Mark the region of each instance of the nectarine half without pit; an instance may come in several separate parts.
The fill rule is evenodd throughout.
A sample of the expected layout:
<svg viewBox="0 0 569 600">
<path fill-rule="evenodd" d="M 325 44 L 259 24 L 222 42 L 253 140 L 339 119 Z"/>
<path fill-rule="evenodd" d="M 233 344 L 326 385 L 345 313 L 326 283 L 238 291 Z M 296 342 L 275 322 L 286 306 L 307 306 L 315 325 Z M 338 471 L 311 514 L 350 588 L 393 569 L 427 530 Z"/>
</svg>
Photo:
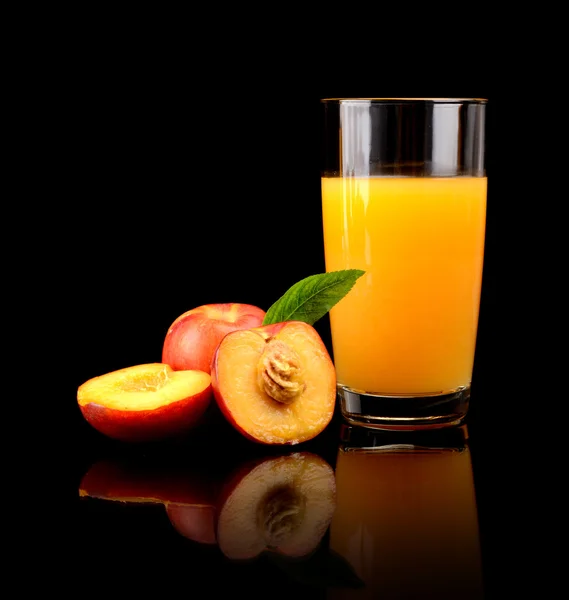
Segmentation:
<svg viewBox="0 0 569 600">
<path fill-rule="evenodd" d="M 316 550 L 328 528 L 336 507 L 336 489 L 334 472 L 330 465 L 318 455 L 307 452 L 298 452 L 287 455 L 263 459 L 241 467 L 227 483 L 220 497 L 220 505 L 217 523 L 217 541 L 223 554 L 233 560 L 251 560 L 265 552 L 273 552 L 285 556 L 299 558 L 306 557 Z"/>
<path fill-rule="evenodd" d="M 99 432 L 110 438 L 128 442 L 141 442 L 159 440 L 184 434 L 197 425 L 210 404 L 212 397 L 211 377 L 209 373 L 198 370 L 174 371 L 169 365 L 160 363 L 149 363 L 125 368 L 92 378 L 79 386 L 77 396 L 78 405 L 86 421 Z"/>
<path fill-rule="evenodd" d="M 215 353 L 211 372 L 213 393 L 220 410 L 231 424 L 248 439 L 264 444 L 296 444 L 312 439 L 325 429 L 332 419 L 336 396 L 336 372 L 331 358 L 323 341 L 313 326 L 301 321 L 288 321 L 229 333 L 222 340 Z"/>
<path fill-rule="evenodd" d="M 228 333 L 232 331 L 251 328 L 262 325 L 266 312 L 260 308 L 253 305 L 241 303 L 218 303 L 199 306 L 188 311 L 176 318 L 169 328 L 164 340 L 162 352 L 162 362 L 168 364 L 175 370 L 201 370 L 210 373 L 213 355 L 221 339 Z"/>
</svg>

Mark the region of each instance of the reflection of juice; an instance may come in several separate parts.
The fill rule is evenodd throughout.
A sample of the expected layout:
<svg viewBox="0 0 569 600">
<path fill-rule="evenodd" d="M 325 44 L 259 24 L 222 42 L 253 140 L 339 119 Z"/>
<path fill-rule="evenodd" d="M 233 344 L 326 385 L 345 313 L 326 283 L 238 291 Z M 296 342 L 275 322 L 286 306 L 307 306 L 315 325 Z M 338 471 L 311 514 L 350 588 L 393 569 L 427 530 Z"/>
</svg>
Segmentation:
<svg viewBox="0 0 569 600">
<path fill-rule="evenodd" d="M 398 451 L 339 451 L 336 468 L 337 508 L 331 524 L 330 539 L 331 548 L 349 562 L 366 586 L 358 590 L 331 590 L 329 600 L 353 598 L 370 599 L 377 598 L 405 600 L 409 599 L 468 600 L 481 599 L 483 594 L 477 511 L 469 449 L 460 450 Z"/>
<path fill-rule="evenodd" d="M 471 383 L 479 307 L 484 242 L 487 178 L 460 177 L 452 178 L 395 178 L 322 178 L 322 202 L 326 267 L 327 271 L 355 268 L 366 271 L 353 288 L 330 312 L 334 359 L 339 383 L 360 391 L 398 395 L 447 392 Z"/>
</svg>

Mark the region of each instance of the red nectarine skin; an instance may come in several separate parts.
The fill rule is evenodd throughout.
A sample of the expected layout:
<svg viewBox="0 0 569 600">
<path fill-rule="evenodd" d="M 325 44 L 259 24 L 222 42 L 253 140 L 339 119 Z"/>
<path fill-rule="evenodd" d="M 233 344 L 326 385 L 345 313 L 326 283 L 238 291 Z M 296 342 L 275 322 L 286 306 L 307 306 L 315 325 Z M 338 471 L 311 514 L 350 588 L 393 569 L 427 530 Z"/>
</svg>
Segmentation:
<svg viewBox="0 0 569 600">
<path fill-rule="evenodd" d="M 152 363 L 125 368 L 94 378 L 79 386 L 77 398 L 80 410 L 87 422 L 102 434 L 114 439 L 127 442 L 152 441 L 181 435 L 198 425 L 212 399 L 211 377 L 208 373 L 197 371 L 185 371 L 175 372 L 168 364 Z"/>
<path fill-rule="evenodd" d="M 213 393 L 222 414 L 243 436 L 258 443 L 269 444 L 297 444 L 311 439 L 320 433 L 332 419 L 336 397 L 336 375 L 334 366 L 323 341 L 312 325 L 299 321 L 288 321 L 230 333 L 225 336 L 215 352 L 211 373 Z"/>
<path fill-rule="evenodd" d="M 239 303 L 219 303 L 199 306 L 182 314 L 171 324 L 164 341 L 162 355 L 162 362 L 171 365 L 174 370 L 186 370 L 195 369 L 210 372 L 214 353 L 221 339 L 228 333 L 236 330 L 253 328 L 261 325 L 265 316 L 265 311 L 254 305 Z"/>
<path fill-rule="evenodd" d="M 183 434 L 195 426 L 209 405 L 211 395 L 210 390 L 206 389 L 197 395 L 160 408 L 149 411 L 120 411 L 108 408 L 102 405 L 91 403 L 81 406 L 81 411 L 85 419 L 98 431 L 108 437 L 127 442 L 137 442 L 158 440 Z"/>
</svg>

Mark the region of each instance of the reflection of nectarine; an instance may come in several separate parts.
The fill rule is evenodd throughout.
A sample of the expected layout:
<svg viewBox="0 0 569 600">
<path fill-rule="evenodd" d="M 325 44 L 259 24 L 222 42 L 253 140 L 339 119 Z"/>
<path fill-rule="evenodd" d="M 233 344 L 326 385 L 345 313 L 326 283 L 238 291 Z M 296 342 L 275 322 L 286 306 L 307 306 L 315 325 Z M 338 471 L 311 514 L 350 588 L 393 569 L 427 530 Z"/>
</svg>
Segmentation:
<svg viewBox="0 0 569 600">
<path fill-rule="evenodd" d="M 215 529 L 215 506 L 209 505 L 167 504 L 166 511 L 170 522 L 179 534 L 193 541 L 204 544 L 217 544 Z"/>
<path fill-rule="evenodd" d="M 77 399 L 79 407 L 85 419 L 97 430 L 108 437 L 124 441 L 150 441 L 178 435 L 185 433 L 197 424 L 209 405 L 212 397 L 211 378 L 209 373 L 197 370 L 175 371 L 168 365 L 160 363 L 150 363 L 125 368 L 92 378 L 84 383 L 78 388 Z"/>
<path fill-rule="evenodd" d="M 306 557 L 318 547 L 331 521 L 335 508 L 336 489 L 333 469 L 323 458 L 308 452 L 301 452 L 259 460 L 240 468 L 226 484 L 218 502 L 217 540 L 222 553 L 232 560 L 253 559 L 263 552 L 268 551 L 291 557 Z"/>
<path fill-rule="evenodd" d="M 195 369 L 210 372 L 213 355 L 221 339 L 228 333 L 232 331 L 261 326 L 266 312 L 256 306 L 240 303 L 219 303 L 199 306 L 180 315 L 171 325 L 165 337 L 162 354 L 162 362 L 170 365 L 175 370 L 190 370 Z"/>
<path fill-rule="evenodd" d="M 189 468 L 170 468 L 162 466 L 149 466 L 104 460 L 92 465 L 80 482 L 79 493 L 80 497 L 86 497 L 131 504 L 163 504 L 170 521 L 177 532 L 187 538 L 200 543 L 216 544 L 214 520 L 216 499 L 219 491 L 219 484 L 217 480 Z"/>
<path fill-rule="evenodd" d="M 198 505 L 213 505 L 218 492 L 218 486 L 216 482 L 202 473 L 193 469 L 181 467 L 166 467 L 162 465 L 146 465 L 140 462 L 101 460 L 92 465 L 82 478 L 79 490 L 80 496 L 132 503 L 152 503 Z"/>
<path fill-rule="evenodd" d="M 223 339 L 215 352 L 211 373 L 214 396 L 222 412 L 231 424 L 246 437 L 257 442 L 267 444 L 295 444 L 312 439 L 328 425 L 333 415 L 336 396 L 336 375 L 334 366 L 324 343 L 315 329 L 309 324 L 299 321 L 288 321 L 229 333 Z"/>
</svg>

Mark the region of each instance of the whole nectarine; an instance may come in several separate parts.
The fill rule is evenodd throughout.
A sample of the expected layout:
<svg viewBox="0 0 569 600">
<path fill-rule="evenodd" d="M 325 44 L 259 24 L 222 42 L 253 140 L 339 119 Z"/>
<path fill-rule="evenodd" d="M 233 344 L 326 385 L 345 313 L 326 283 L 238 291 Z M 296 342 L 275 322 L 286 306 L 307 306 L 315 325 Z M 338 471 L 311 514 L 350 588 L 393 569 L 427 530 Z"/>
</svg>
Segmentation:
<svg viewBox="0 0 569 600">
<path fill-rule="evenodd" d="M 81 412 L 88 423 L 102 434 L 118 440 L 132 442 L 151 441 L 184 434 L 197 425 L 210 404 L 212 397 L 211 377 L 209 373 L 197 370 L 174 371 L 169 365 L 160 363 L 150 363 L 125 368 L 92 378 L 78 387 L 77 400 Z"/>
<path fill-rule="evenodd" d="M 332 419 L 336 400 L 336 373 L 332 360 L 322 339 L 313 326 L 301 321 L 289 321 L 229 333 L 222 340 L 215 353 L 211 371 L 213 392 L 218 405 L 229 422 L 247 438 L 263 444 L 295 444 L 312 439 L 325 429 Z"/>
<path fill-rule="evenodd" d="M 188 311 L 176 318 L 169 328 L 164 340 L 162 354 L 162 362 L 168 364 L 175 370 L 200 370 L 210 373 L 213 355 L 221 339 L 228 333 L 232 331 L 252 328 L 262 325 L 266 312 L 257 306 L 241 303 L 218 303 L 199 306 Z"/>
</svg>

